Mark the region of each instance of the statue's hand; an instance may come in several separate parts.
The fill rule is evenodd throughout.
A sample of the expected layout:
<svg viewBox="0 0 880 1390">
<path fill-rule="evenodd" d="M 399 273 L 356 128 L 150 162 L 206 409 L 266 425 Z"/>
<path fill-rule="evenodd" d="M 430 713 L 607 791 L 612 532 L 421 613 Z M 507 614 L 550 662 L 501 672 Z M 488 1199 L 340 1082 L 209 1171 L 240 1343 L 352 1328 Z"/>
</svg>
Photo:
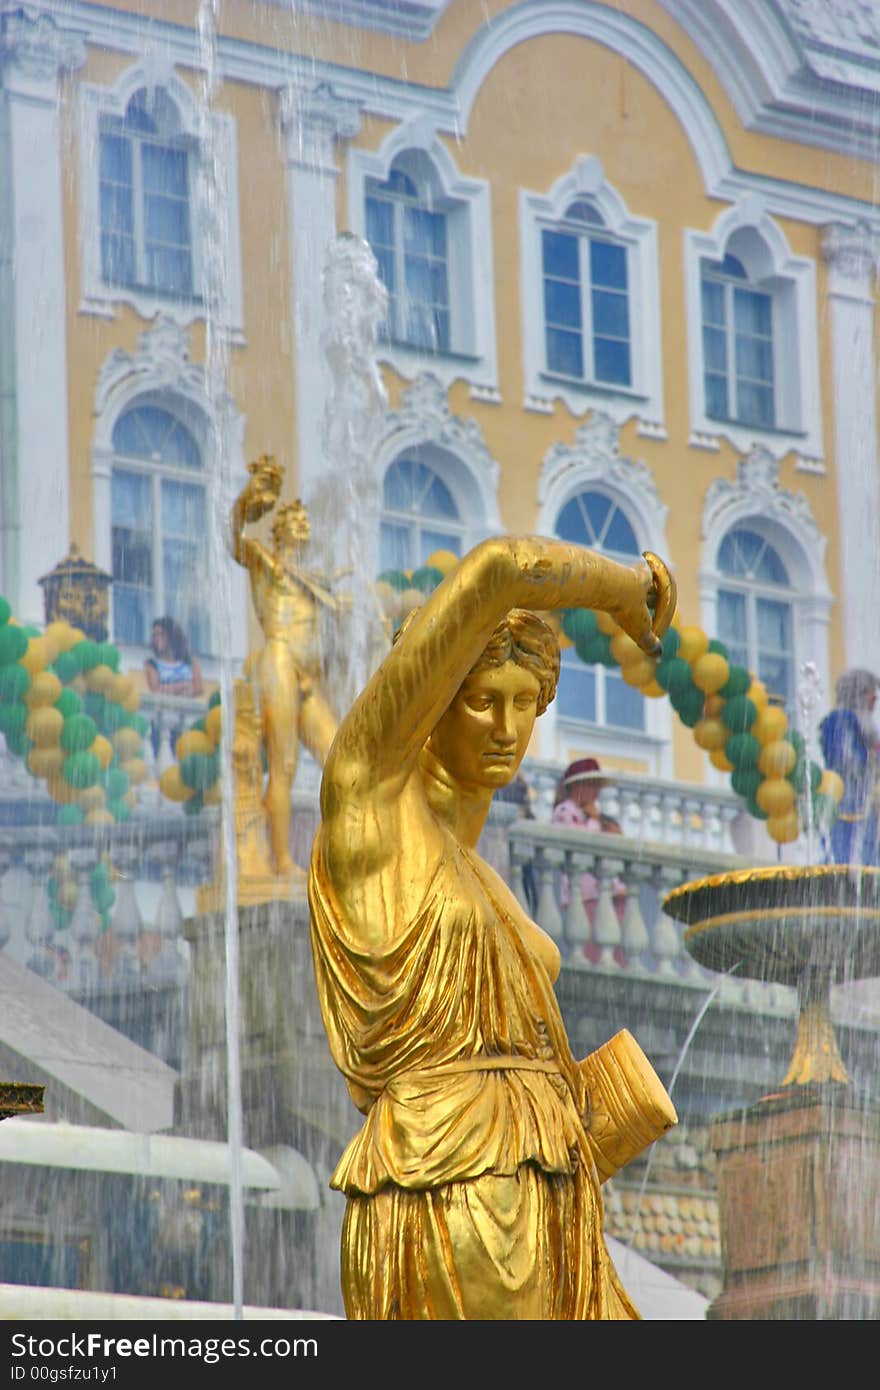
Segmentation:
<svg viewBox="0 0 880 1390">
<path fill-rule="evenodd" d="M 612 614 L 621 627 L 643 651 L 652 656 L 660 656 L 662 638 L 667 630 L 675 610 L 677 595 L 677 586 L 665 563 L 651 552 L 645 552 L 645 566 L 633 566 L 634 583 L 632 590 Z"/>
<path fill-rule="evenodd" d="M 240 495 L 246 521 L 254 522 L 273 509 L 278 500 L 283 478 L 283 471 L 272 456 L 264 455 L 247 465 L 251 477 Z"/>
</svg>

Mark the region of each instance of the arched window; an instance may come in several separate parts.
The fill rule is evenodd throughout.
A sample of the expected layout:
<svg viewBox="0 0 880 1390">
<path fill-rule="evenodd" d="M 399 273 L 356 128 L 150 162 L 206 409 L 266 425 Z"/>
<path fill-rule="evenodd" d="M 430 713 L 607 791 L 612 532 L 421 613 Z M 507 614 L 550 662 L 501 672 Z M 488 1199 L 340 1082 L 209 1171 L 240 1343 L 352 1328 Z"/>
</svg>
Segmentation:
<svg viewBox="0 0 880 1390">
<path fill-rule="evenodd" d="M 167 296 L 191 297 L 194 283 L 191 226 L 190 139 L 182 133 L 178 109 L 163 87 L 142 87 L 132 95 L 122 118 L 105 116 L 100 126 L 99 153 L 101 253 L 101 277 L 108 286 L 140 287 Z"/>
<path fill-rule="evenodd" d="M 706 415 L 714 419 L 773 429 L 777 419 L 774 355 L 774 297 L 771 289 L 751 280 L 743 262 L 728 252 L 720 262 L 703 261 L 701 276 L 702 327 Z"/>
<path fill-rule="evenodd" d="M 718 551 L 717 568 L 721 577 L 717 593 L 717 636 L 727 647 L 732 661 L 749 669 L 764 682 L 769 692 L 792 710 L 794 692 L 795 650 L 794 594 L 787 569 L 777 550 L 758 531 L 747 526 L 738 526 L 724 536 Z"/>
<path fill-rule="evenodd" d="M 152 620 L 165 614 L 174 618 L 185 631 L 193 651 L 204 653 L 209 650 L 209 626 L 205 579 L 207 520 L 205 479 L 199 446 L 187 427 L 164 407 L 143 402 L 127 409 L 114 426 L 111 504 L 114 641 L 125 644 L 148 645 Z"/>
<path fill-rule="evenodd" d="M 556 702 L 557 713 L 560 718 L 643 732 L 645 726 L 644 696 L 624 681 L 617 670 L 597 665 L 586 666 L 572 647 L 562 649 L 562 666 Z M 598 491 L 586 491 L 578 494 L 566 503 L 559 514 L 555 527 L 556 534 L 562 539 L 600 551 L 626 563 L 632 563 L 641 553 L 633 528 L 621 509 L 610 496 Z"/>
<path fill-rule="evenodd" d="M 386 182 L 366 181 L 366 235 L 377 259 L 380 275 L 388 291 L 388 314 L 386 332 L 391 341 L 442 354 L 450 350 L 451 332 L 447 212 L 437 207 L 429 181 L 417 183 L 414 177 L 395 166 Z"/>
<path fill-rule="evenodd" d="M 546 360 L 546 371 L 581 381 L 613 386 L 630 386 L 632 382 L 628 256 L 627 247 L 604 228 L 604 219 L 590 201 L 580 198 L 570 204 L 561 222 L 541 228 L 541 244 Z"/>
<path fill-rule="evenodd" d="M 444 549 L 461 556 L 464 525 L 452 492 L 436 471 L 415 456 L 402 456 L 387 468 L 383 484 L 383 507 L 380 528 L 380 570 L 409 570 L 421 566 L 435 550 Z"/>
</svg>

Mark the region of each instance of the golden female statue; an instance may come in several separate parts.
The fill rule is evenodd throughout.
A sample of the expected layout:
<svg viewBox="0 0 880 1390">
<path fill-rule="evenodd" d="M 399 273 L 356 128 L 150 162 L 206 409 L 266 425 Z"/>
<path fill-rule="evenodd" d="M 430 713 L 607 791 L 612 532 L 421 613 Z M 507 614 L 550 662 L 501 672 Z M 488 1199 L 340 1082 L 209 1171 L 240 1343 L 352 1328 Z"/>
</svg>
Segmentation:
<svg viewBox="0 0 880 1390">
<path fill-rule="evenodd" d="M 675 606 L 675 585 L 654 555 L 631 567 L 561 541 L 534 537 L 493 539 L 476 547 L 407 620 L 397 641 L 342 722 L 323 770 L 320 823 L 310 864 L 309 887 L 316 980 L 331 1051 L 366 1122 L 342 1155 L 331 1182 L 348 1196 L 342 1241 L 342 1286 L 350 1319 L 570 1319 L 639 1317 L 614 1272 L 604 1241 L 600 1179 L 615 1169 L 599 1152 L 600 1135 L 640 1102 L 625 1094 L 594 1095 L 599 1124 L 589 1114 L 598 1053 L 579 1064 L 571 1053 L 553 987 L 560 968 L 559 952 L 475 849 L 493 793 L 515 777 L 538 716 L 553 698 L 559 669 L 559 645 L 547 623 L 532 611 L 581 605 L 607 611 L 647 653 L 656 653 Z M 674 1122 L 674 1111 L 649 1066 L 646 1113 L 658 1104 L 663 1115 L 650 1139 Z"/>
<path fill-rule="evenodd" d="M 249 570 L 252 600 L 266 640 L 263 646 L 248 662 L 268 767 L 264 804 L 274 873 L 287 876 L 295 871 L 290 854 L 291 793 L 301 741 L 322 765 L 336 730 L 337 720 L 323 692 L 319 640 L 319 608 L 337 612 L 343 607 L 344 596 L 331 594 L 324 577 L 310 572 L 305 566 L 305 550 L 311 535 L 307 511 L 300 501 L 278 506 L 272 524 L 273 550 L 244 535 L 244 527 L 276 508 L 284 472 L 270 455 L 247 465 L 251 477 L 232 508 L 232 553 L 236 561 Z"/>
</svg>

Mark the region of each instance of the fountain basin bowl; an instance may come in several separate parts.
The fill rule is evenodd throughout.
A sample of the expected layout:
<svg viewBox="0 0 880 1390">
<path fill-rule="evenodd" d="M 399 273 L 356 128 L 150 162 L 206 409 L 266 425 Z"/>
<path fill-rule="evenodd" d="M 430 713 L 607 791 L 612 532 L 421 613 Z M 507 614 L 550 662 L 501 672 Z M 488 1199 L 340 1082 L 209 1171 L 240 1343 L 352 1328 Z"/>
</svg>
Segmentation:
<svg viewBox="0 0 880 1390">
<path fill-rule="evenodd" d="M 880 975 L 880 869 L 865 866 L 835 865 L 775 865 L 735 871 L 684 883 L 667 894 L 662 905 L 669 916 L 686 924 L 683 943 L 690 956 L 707 968 L 769 982 L 797 985 L 807 973 L 818 973 L 834 983 Z"/>
</svg>

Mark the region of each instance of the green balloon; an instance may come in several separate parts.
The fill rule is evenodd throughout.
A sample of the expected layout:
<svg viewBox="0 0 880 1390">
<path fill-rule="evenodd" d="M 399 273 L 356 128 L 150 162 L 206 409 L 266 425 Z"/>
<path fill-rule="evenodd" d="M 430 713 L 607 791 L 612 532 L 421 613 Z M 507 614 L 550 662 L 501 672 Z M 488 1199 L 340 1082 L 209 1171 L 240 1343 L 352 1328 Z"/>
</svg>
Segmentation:
<svg viewBox="0 0 880 1390">
<path fill-rule="evenodd" d="M 185 814 L 190 816 L 198 814 L 203 808 L 204 804 L 202 794 L 198 793 L 187 800 L 183 805 L 183 809 Z"/>
<path fill-rule="evenodd" d="M 98 664 L 107 666 L 115 672 L 118 671 L 121 657 L 119 650 L 115 645 L 109 642 L 97 643 L 97 649 L 99 657 Z"/>
<path fill-rule="evenodd" d="M 83 709 L 83 704 L 81 696 L 74 690 L 67 689 L 62 691 L 58 699 L 55 703 L 55 708 L 59 710 L 66 719 L 72 715 L 82 713 Z"/>
<path fill-rule="evenodd" d="M 14 702 L 22 699 L 30 687 L 31 683 L 31 676 L 23 667 L 15 663 L 0 667 L 0 700 L 7 702 Z"/>
<path fill-rule="evenodd" d="M 60 741 L 62 748 L 69 753 L 73 754 L 87 750 L 93 743 L 98 731 L 94 720 L 86 713 L 70 715 L 64 722 L 61 734 Z"/>
<path fill-rule="evenodd" d="M 410 581 L 403 572 L 395 570 L 385 570 L 378 577 L 378 581 L 387 583 L 393 587 L 402 591 L 411 587 Z"/>
<path fill-rule="evenodd" d="M 684 698 L 692 691 L 696 691 L 692 678 L 690 666 L 688 662 L 681 658 L 673 658 L 667 680 L 667 689 L 671 700 L 675 701 Z M 705 697 L 701 692 L 697 692 L 701 699 L 701 708 Z"/>
<path fill-rule="evenodd" d="M 603 635 L 597 629 L 590 639 L 575 639 L 575 649 L 580 660 L 587 665 L 602 664 L 605 656 L 605 648 L 602 639 Z"/>
<path fill-rule="evenodd" d="M 668 692 L 675 686 L 680 688 L 684 681 L 691 682 L 690 666 L 684 659 L 677 656 L 669 659 L 662 659 L 658 664 L 655 674 L 655 679 L 660 687 Z"/>
<path fill-rule="evenodd" d="M 740 694 L 726 701 L 721 711 L 721 718 L 724 724 L 734 733 L 742 733 L 750 729 L 757 717 L 758 711 L 757 706 L 747 696 Z"/>
<path fill-rule="evenodd" d="M 587 643 L 593 639 L 598 631 L 596 614 L 592 610 L 580 608 L 566 610 L 563 614 L 561 624 L 563 633 L 575 644 L 579 642 Z"/>
<path fill-rule="evenodd" d="M 58 825 L 73 825 L 82 823 L 84 819 L 84 813 L 81 807 L 73 804 L 59 806 L 56 817 Z"/>
<path fill-rule="evenodd" d="M 213 691 L 208 700 L 209 709 L 221 704 L 221 696 L 219 690 Z"/>
<path fill-rule="evenodd" d="M 130 785 L 129 775 L 121 769 L 112 767 L 105 772 L 104 783 L 109 801 L 118 801 L 128 792 Z"/>
<path fill-rule="evenodd" d="M 79 663 L 71 651 L 60 653 L 55 660 L 52 667 L 63 684 L 69 684 L 80 672 Z"/>
<path fill-rule="evenodd" d="M 729 762 L 733 764 L 735 768 L 756 768 L 761 749 L 761 745 L 758 740 L 748 733 L 735 733 L 728 738 L 724 746 L 724 752 Z"/>
<path fill-rule="evenodd" d="M 107 802 L 107 809 L 112 815 L 115 821 L 118 823 L 126 821 L 131 818 L 131 810 L 125 801 L 118 799 L 112 799 Z"/>
<path fill-rule="evenodd" d="M 746 693 L 751 686 L 751 673 L 741 666 L 730 666 L 728 681 L 720 689 L 719 693 L 726 701 Z"/>
<path fill-rule="evenodd" d="M 132 718 L 120 705 L 107 701 L 104 707 L 102 721 L 103 731 L 107 734 L 111 734 L 128 725 Z"/>
<path fill-rule="evenodd" d="M 71 650 L 78 664 L 80 670 L 84 672 L 89 670 L 100 663 L 99 650 L 98 644 L 88 639 L 82 639 Z"/>
<path fill-rule="evenodd" d="M 21 627 L 5 625 L 0 628 L 0 665 L 5 665 L 18 661 L 26 652 L 28 645 L 28 639 Z"/>
<path fill-rule="evenodd" d="M 679 717 L 686 727 L 694 728 L 702 717 L 705 700 L 704 693 L 695 688 L 691 691 L 686 691 L 682 697 L 675 699 L 670 694 L 670 700 Z"/>
<path fill-rule="evenodd" d="M 28 707 L 19 701 L 7 704 L 0 704 L 0 731 L 7 735 L 23 735 L 29 713 Z"/>
<path fill-rule="evenodd" d="M 759 806 L 753 795 L 746 798 L 747 809 L 754 818 L 761 820 L 768 820 L 768 813 Z"/>
<path fill-rule="evenodd" d="M 811 790 L 814 796 L 817 792 L 823 776 L 823 769 L 815 762 L 810 762 L 810 780 Z"/>
<path fill-rule="evenodd" d="M 180 764 L 180 776 L 185 785 L 198 792 L 206 791 L 217 779 L 219 767 L 219 763 L 215 756 L 202 753 L 192 753 L 183 758 Z"/>
<path fill-rule="evenodd" d="M 7 623 L 11 615 L 11 606 L 5 598 L 0 597 L 0 625 L 3 625 Z"/>
<path fill-rule="evenodd" d="M 149 732 L 150 725 L 147 718 L 140 714 L 135 714 L 127 717 L 127 721 L 143 739 Z"/>
<path fill-rule="evenodd" d="M 30 751 L 32 746 L 31 742 L 23 732 L 6 733 L 6 741 L 8 749 L 16 756 L 25 759 Z"/>
<path fill-rule="evenodd" d="M 729 661 L 729 651 L 726 645 L 717 639 L 710 640 L 707 648 L 708 652 L 718 654 Z"/>
<path fill-rule="evenodd" d="M 414 571 L 410 583 L 411 587 L 416 588 L 427 594 L 434 590 L 443 579 L 443 572 L 434 566 L 425 565 L 418 568 Z"/>
<path fill-rule="evenodd" d="M 72 753 L 64 760 L 63 768 L 65 777 L 70 786 L 78 790 L 83 790 L 95 784 L 99 779 L 101 771 L 101 764 L 96 754 L 81 751 Z"/>
<path fill-rule="evenodd" d="M 677 629 L 670 627 L 667 631 L 662 640 L 662 652 L 661 661 L 671 660 L 676 657 L 680 646 L 680 635 Z"/>
<path fill-rule="evenodd" d="M 753 799 L 758 788 L 763 780 L 763 775 L 756 766 L 737 766 L 731 774 L 731 785 L 734 791 L 747 801 Z"/>
</svg>

